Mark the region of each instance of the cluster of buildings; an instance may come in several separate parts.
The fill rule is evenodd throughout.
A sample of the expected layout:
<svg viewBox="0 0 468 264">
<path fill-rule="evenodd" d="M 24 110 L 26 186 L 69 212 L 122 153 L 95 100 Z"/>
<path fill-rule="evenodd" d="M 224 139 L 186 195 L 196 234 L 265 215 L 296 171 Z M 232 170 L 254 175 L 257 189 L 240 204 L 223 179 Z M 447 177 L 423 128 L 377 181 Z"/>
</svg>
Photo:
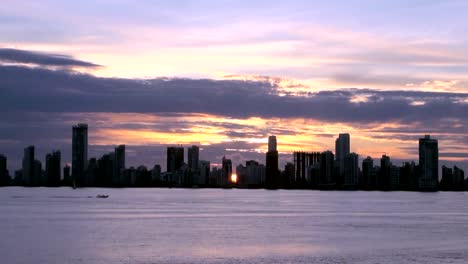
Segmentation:
<svg viewBox="0 0 468 264">
<path fill-rule="evenodd" d="M 61 151 L 53 151 L 45 156 L 45 169 L 40 161 L 35 158 L 35 146 L 29 146 L 24 149 L 22 169 L 15 172 L 12 180 L 7 169 L 7 158 L 0 154 L 0 185 L 44 186 L 105 187 L 214 187 L 310 189 L 412 190 L 418 191 L 454 190 L 459 191 L 467 189 L 468 183 L 465 179 L 463 170 L 455 166 L 454 169 L 442 166 L 442 177 L 439 182 L 438 141 L 428 135 L 419 139 L 419 163 L 407 162 L 400 166 L 394 165 L 388 155 L 382 155 L 379 164 L 374 164 L 374 158 L 366 157 L 359 166 L 359 155 L 350 151 L 350 134 L 340 134 L 335 143 L 335 154 L 331 151 L 317 152 L 294 152 L 292 162 L 288 162 L 282 171 L 279 168 L 279 157 L 276 136 L 270 136 L 268 140 L 268 150 L 265 157 L 265 165 L 255 160 L 246 161 L 245 165 L 239 164 L 234 175 L 231 160 L 223 156 L 220 167 L 212 167 L 209 161 L 199 159 L 199 146 L 187 147 L 187 161 L 185 162 L 184 148 L 180 146 L 167 147 L 166 171 L 162 172 L 158 163 L 149 169 L 144 166 L 126 168 L 125 160 L 125 145 L 116 146 L 113 152 L 102 155 L 99 159 L 93 158 L 88 159 L 88 125 L 79 123 L 72 128 L 72 164 L 61 168 Z"/>
<path fill-rule="evenodd" d="M 439 182 L 439 162 L 438 141 L 427 135 L 419 140 L 419 163 L 411 162 L 406 162 L 400 166 L 393 164 L 389 156 L 383 154 L 379 163 L 374 164 L 374 159 L 370 157 L 363 159 L 359 168 L 359 154 L 350 152 L 350 134 L 340 134 L 336 140 L 335 153 L 330 151 L 318 152 L 293 152 L 293 163 L 287 163 L 282 176 L 284 186 L 288 188 L 338 189 L 383 190 L 402 190 L 425 191 L 446 190 L 464 190 L 468 182 L 464 180 L 464 171 L 456 166 L 452 169 L 442 166 L 442 178 Z"/>
</svg>

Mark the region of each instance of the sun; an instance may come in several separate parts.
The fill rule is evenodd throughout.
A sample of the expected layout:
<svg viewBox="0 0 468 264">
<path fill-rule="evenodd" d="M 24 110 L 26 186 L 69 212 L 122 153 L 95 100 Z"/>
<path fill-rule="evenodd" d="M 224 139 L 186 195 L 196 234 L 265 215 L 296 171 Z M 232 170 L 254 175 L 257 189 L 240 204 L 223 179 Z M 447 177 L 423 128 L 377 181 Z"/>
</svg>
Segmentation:
<svg viewBox="0 0 468 264">
<path fill-rule="evenodd" d="M 232 174 L 231 177 L 231 182 L 236 183 L 237 181 L 237 175 L 236 174 Z"/>
</svg>

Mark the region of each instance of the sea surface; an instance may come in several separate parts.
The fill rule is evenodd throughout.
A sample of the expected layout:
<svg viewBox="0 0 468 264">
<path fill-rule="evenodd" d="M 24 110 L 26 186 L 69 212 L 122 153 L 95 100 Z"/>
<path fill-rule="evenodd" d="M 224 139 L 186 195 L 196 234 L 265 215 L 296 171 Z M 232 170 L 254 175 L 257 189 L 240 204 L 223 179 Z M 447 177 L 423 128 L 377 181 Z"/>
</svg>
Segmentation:
<svg viewBox="0 0 468 264">
<path fill-rule="evenodd" d="M 468 263 L 468 193 L 442 192 L 434 193 L 396 192 L 255 190 L 221 189 L 110 189 L 88 188 L 73 190 L 69 188 L 33 188 L 8 187 L 0 189 L 0 264 L 75 263 L 245 263 Z M 95 198 L 99 194 L 107 194 L 109 198 Z"/>
</svg>

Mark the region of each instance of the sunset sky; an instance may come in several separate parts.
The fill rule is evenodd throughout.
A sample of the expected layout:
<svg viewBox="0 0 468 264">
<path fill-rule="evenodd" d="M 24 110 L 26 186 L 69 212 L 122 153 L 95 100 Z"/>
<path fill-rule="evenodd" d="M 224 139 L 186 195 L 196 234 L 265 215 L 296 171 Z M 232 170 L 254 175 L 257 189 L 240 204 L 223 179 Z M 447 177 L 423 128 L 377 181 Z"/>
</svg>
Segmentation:
<svg viewBox="0 0 468 264">
<path fill-rule="evenodd" d="M 282 167 L 294 150 L 315 151 L 333 150 L 338 133 L 351 133 L 351 150 L 363 156 L 378 158 L 386 152 L 398 166 L 403 160 L 417 160 L 418 137 L 428 133 L 439 140 L 441 165 L 458 164 L 468 170 L 468 2 L 463 0 L 330 1 L 225 1 L 221 0 L 139 1 L 122 0 L 74 1 L 16 1 L 3 0 L 0 10 L 0 152 L 8 156 L 10 173 L 20 168 L 23 148 L 32 144 L 36 145 L 37 158 L 43 161 L 46 153 L 54 149 L 61 149 L 63 162 L 71 162 L 71 125 L 78 123 L 89 123 L 89 157 L 99 157 L 119 144 L 127 144 L 127 166 L 161 164 L 165 170 L 165 152 L 168 145 L 201 145 L 200 158 L 219 164 L 223 155 L 232 158 L 234 167 L 249 158 L 264 162 L 268 134 L 277 135 Z"/>
</svg>

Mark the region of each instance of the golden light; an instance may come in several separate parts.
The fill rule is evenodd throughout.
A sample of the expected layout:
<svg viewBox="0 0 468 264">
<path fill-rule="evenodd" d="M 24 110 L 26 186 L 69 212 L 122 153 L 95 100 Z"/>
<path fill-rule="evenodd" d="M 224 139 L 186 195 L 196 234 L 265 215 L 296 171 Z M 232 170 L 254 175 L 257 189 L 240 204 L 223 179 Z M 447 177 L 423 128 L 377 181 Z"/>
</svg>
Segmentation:
<svg viewBox="0 0 468 264">
<path fill-rule="evenodd" d="M 237 181 L 237 175 L 236 174 L 232 174 L 231 177 L 231 182 L 236 183 Z"/>
</svg>

